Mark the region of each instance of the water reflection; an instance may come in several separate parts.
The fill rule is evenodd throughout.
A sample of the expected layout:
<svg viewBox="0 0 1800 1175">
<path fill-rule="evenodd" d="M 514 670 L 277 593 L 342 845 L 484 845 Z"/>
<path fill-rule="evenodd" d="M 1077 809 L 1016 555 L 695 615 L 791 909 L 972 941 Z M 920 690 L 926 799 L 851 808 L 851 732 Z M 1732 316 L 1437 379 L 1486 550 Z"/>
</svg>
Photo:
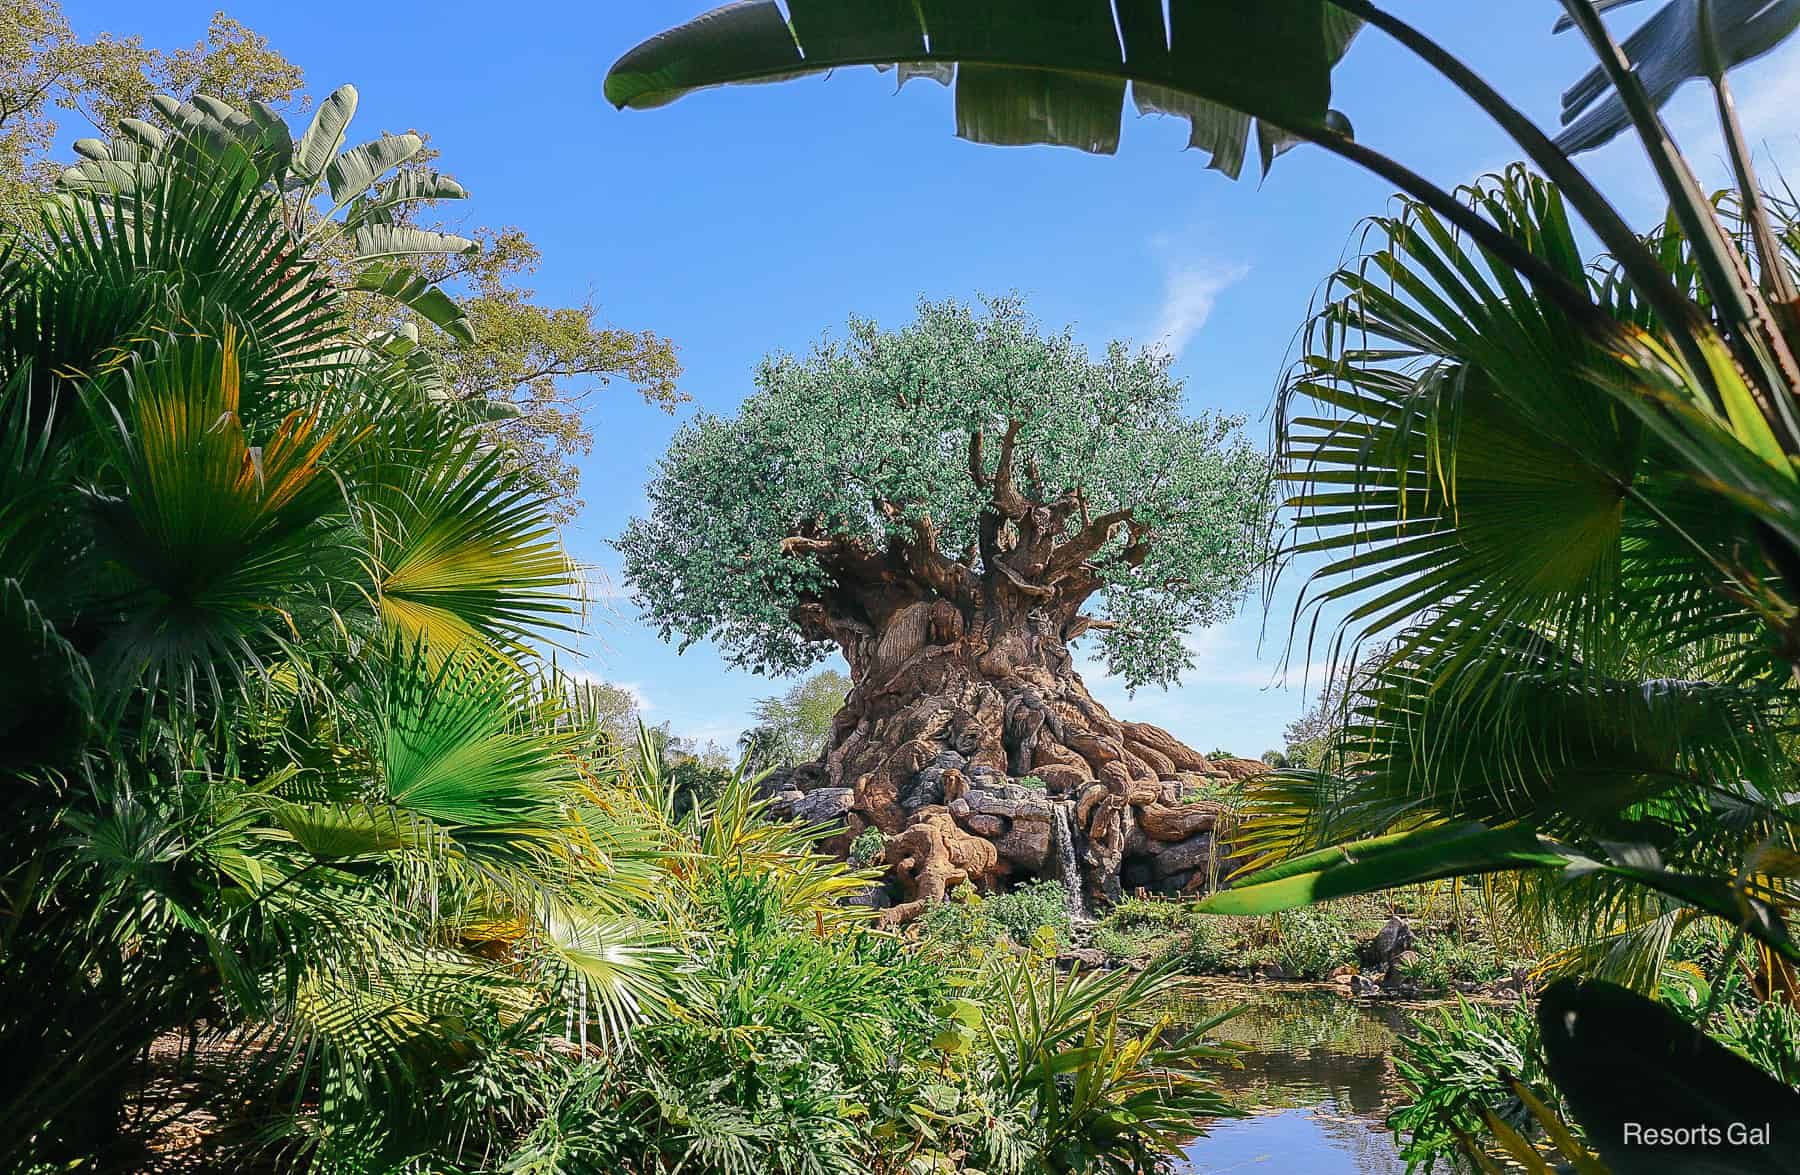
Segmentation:
<svg viewBox="0 0 1800 1175">
<path fill-rule="evenodd" d="M 1355 1002 L 1333 990 L 1315 987 L 1196 981 L 1175 1002 L 1182 1018 L 1200 1022 L 1233 1007 L 1249 1004 L 1249 1010 L 1212 1031 L 1212 1038 L 1240 1045 L 1242 1068 L 1220 1070 L 1219 1082 L 1251 1116 L 1211 1122 L 1206 1136 L 1189 1145 L 1182 1172 L 1203 1175 L 1232 1171 L 1302 1172 L 1308 1175 L 1399 1175 L 1406 1169 L 1384 1124 L 1396 1086 L 1390 1057 L 1396 1035 L 1405 1029 L 1406 1013 L 1396 1007 Z"/>
</svg>

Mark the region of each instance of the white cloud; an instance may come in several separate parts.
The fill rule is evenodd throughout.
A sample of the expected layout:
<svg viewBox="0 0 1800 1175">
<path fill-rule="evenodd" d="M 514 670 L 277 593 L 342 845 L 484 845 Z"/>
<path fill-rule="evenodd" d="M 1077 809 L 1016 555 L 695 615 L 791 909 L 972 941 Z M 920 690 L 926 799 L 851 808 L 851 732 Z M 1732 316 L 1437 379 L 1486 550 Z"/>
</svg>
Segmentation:
<svg viewBox="0 0 1800 1175">
<path fill-rule="evenodd" d="M 614 683 L 615 687 L 623 691 L 632 697 L 637 710 L 641 713 L 647 714 L 656 708 L 654 703 L 647 697 L 639 682 L 620 682 Z"/>
<path fill-rule="evenodd" d="M 640 683 L 612 681 L 601 674 L 587 669 L 577 669 L 569 672 L 569 677 L 576 681 L 596 685 L 606 685 L 629 694 L 639 714 L 647 714 L 657 707 L 646 695 Z"/>
<path fill-rule="evenodd" d="M 1215 307 L 1220 293 L 1249 274 L 1249 265 L 1203 262 L 1170 265 L 1166 266 L 1163 297 L 1149 336 L 1177 358 L 1196 334 L 1202 329 Z"/>
</svg>

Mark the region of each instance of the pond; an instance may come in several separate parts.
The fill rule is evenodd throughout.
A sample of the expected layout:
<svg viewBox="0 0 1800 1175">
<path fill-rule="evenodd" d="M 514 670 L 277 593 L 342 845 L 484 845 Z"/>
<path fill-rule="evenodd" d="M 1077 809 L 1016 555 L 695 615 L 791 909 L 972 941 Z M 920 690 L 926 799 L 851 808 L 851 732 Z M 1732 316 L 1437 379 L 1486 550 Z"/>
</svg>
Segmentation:
<svg viewBox="0 0 1800 1175">
<path fill-rule="evenodd" d="M 1319 986 L 1198 981 L 1185 989 L 1178 1004 L 1183 1017 L 1198 1022 L 1243 1004 L 1249 1009 L 1213 1031 L 1210 1037 L 1242 1046 L 1242 1068 L 1221 1068 L 1220 1083 L 1249 1116 L 1210 1122 L 1207 1134 L 1191 1143 L 1176 1170 L 1184 1175 L 1218 1175 L 1225 1172 L 1304 1173 L 1308 1175 L 1400 1175 L 1407 1169 L 1384 1122 L 1399 1091 L 1391 1060 L 1396 1036 L 1407 1029 L 1407 1009 L 1352 1000 L 1337 991 Z"/>
</svg>

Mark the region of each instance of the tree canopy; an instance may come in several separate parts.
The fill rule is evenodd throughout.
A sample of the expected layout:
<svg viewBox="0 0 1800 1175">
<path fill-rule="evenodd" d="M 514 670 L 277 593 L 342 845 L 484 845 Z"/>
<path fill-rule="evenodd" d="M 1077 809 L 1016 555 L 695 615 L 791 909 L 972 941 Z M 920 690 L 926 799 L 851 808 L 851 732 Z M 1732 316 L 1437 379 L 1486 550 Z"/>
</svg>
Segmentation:
<svg viewBox="0 0 1800 1175">
<path fill-rule="evenodd" d="M 921 301 L 916 322 L 896 332 L 853 318 L 844 338 L 824 340 L 805 357 L 773 354 L 758 367 L 755 390 L 735 417 L 702 415 L 678 432 L 648 488 L 650 514 L 631 521 L 618 543 L 641 606 L 667 637 L 716 641 L 735 664 L 765 672 L 792 672 L 813 664 L 830 649 L 807 611 L 841 605 L 857 574 L 878 563 L 918 584 L 922 593 L 970 606 L 991 598 L 995 581 L 1063 609 L 1064 640 L 1098 629 L 1108 666 L 1132 684 L 1172 682 L 1190 663 L 1181 635 L 1230 615 L 1247 584 L 1269 516 L 1267 460 L 1242 437 L 1240 419 L 1210 413 L 1188 414 L 1167 353 L 1114 341 L 1096 358 L 1068 332 L 1045 333 L 1015 295 L 970 304 Z"/>
<path fill-rule="evenodd" d="M 759 698 L 753 710 L 757 725 L 745 733 L 739 743 L 758 766 L 782 766 L 796 764 L 814 758 L 824 750 L 832 731 L 833 720 L 843 706 L 851 684 L 845 675 L 833 669 L 824 669 L 796 683 L 783 694 Z"/>
</svg>

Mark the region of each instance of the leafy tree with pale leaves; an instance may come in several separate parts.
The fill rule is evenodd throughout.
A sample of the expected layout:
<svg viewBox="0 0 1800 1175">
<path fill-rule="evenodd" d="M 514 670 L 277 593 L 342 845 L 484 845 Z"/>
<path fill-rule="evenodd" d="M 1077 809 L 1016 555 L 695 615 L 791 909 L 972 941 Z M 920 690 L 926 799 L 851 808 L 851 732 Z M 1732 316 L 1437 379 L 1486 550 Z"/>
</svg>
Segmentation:
<svg viewBox="0 0 1800 1175">
<path fill-rule="evenodd" d="M 848 660 L 853 681 L 839 743 L 826 759 L 831 774 L 855 779 L 905 740 L 933 743 L 1000 772 L 1030 774 L 1034 753 L 1086 774 L 1119 761 L 1135 778 L 1199 764 L 1201 757 L 1154 728 L 1123 729 L 1087 693 L 1074 669 L 1070 644 L 1093 633 L 1109 668 L 1132 685 L 1173 682 L 1190 662 L 1182 635 L 1232 614 L 1254 567 L 1271 508 L 1265 457 L 1243 439 L 1237 419 L 1188 411 L 1167 354 L 1114 342 L 1096 357 L 1066 332 L 1045 333 L 1014 296 L 976 306 L 922 301 L 915 323 L 893 332 L 862 319 L 806 356 L 772 355 L 757 370 L 756 389 L 733 418 L 704 415 L 678 433 L 648 490 L 651 509 L 617 540 L 639 602 L 668 638 L 717 641 L 733 663 L 766 672 L 800 671 L 836 649 Z M 1058 758 L 1048 743 L 1087 748 Z M 949 708 L 949 728 L 929 716 Z"/>
</svg>

